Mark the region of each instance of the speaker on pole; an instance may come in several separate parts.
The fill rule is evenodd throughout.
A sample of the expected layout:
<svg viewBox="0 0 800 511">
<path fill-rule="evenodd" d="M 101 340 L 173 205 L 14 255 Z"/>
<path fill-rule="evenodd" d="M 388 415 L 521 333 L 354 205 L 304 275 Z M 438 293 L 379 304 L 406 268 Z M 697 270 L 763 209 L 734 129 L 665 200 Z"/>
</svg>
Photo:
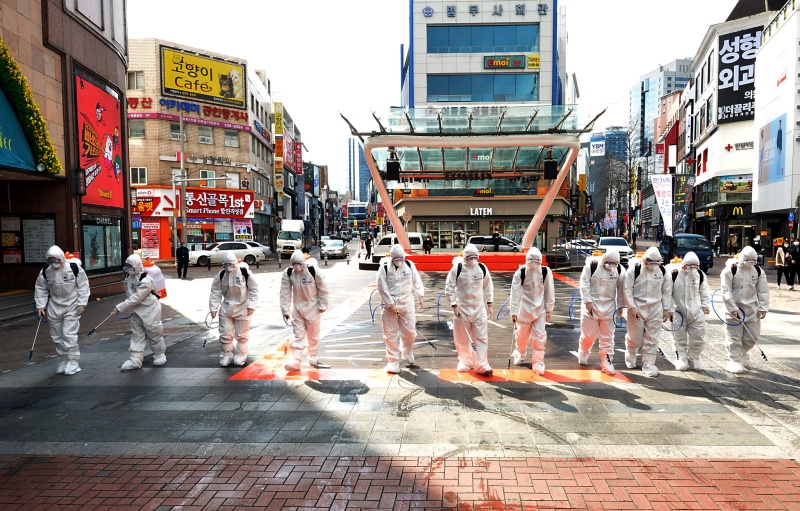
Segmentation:
<svg viewBox="0 0 800 511">
<path fill-rule="evenodd" d="M 400 178 L 400 162 L 395 160 L 388 160 L 386 163 L 386 180 L 391 181 L 398 181 Z"/>
<path fill-rule="evenodd" d="M 544 165 L 544 179 L 556 179 L 558 176 L 558 161 L 554 159 L 546 159 L 543 161 Z"/>
</svg>

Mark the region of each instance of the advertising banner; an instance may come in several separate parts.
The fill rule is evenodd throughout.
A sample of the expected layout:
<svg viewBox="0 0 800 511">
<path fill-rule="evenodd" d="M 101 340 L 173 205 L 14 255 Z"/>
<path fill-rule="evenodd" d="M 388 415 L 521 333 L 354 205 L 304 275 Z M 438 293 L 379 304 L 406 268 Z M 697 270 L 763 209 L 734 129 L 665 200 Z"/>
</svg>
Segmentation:
<svg viewBox="0 0 800 511">
<path fill-rule="evenodd" d="M 752 175 L 748 174 L 743 175 L 727 176 L 721 176 L 719 179 L 719 192 L 728 194 L 737 193 L 751 193 L 753 186 Z"/>
<path fill-rule="evenodd" d="M 660 174 L 664 172 L 665 168 L 665 144 L 663 143 L 657 144 L 656 145 L 655 168 L 655 172 Z"/>
<path fill-rule="evenodd" d="M 253 239 L 252 220 L 245 220 L 233 219 L 234 239 L 236 241 L 252 241 Z"/>
<path fill-rule="evenodd" d="M 286 132 L 284 134 L 284 155 L 283 159 L 284 167 L 287 167 L 293 171 L 297 174 L 302 174 L 302 166 L 298 169 L 296 165 L 295 154 L 295 142 L 293 138 Z"/>
<path fill-rule="evenodd" d="M 216 190 L 186 191 L 186 204 L 187 218 L 253 218 L 255 209 L 253 191 L 240 191 L 217 189 Z M 147 189 L 137 189 L 137 198 L 132 208 L 132 215 L 143 217 L 173 217 L 176 206 L 179 202 L 180 192 L 176 191 L 174 197 L 171 189 L 163 188 L 149 188 Z"/>
<path fill-rule="evenodd" d="M 675 211 L 673 219 L 674 233 L 679 234 L 686 232 L 688 222 L 691 216 L 691 198 L 696 176 L 682 174 L 676 176 Z"/>
<path fill-rule="evenodd" d="M 298 172 L 302 172 L 303 167 L 302 152 L 302 142 L 295 142 L 295 168 Z M 319 196 L 318 192 L 316 195 Z"/>
<path fill-rule="evenodd" d="M 650 176 L 651 181 L 661 217 L 665 219 L 672 219 L 673 196 L 672 189 L 672 175 L 657 175 L 655 176 Z M 666 221 L 664 227 L 664 234 L 668 236 L 673 236 L 673 229 L 672 222 Z"/>
<path fill-rule="evenodd" d="M 605 155 L 605 138 L 601 137 L 593 137 L 590 141 L 590 157 L 600 157 Z"/>
<path fill-rule="evenodd" d="M 512 55 L 508 56 L 484 56 L 484 69 L 497 69 L 518 68 L 525 69 L 527 64 L 527 59 L 525 55 Z"/>
<path fill-rule="evenodd" d="M 159 223 L 143 221 L 141 229 L 141 242 L 142 258 L 151 258 L 155 259 L 159 257 L 159 247 L 160 243 L 159 228 Z"/>
<path fill-rule="evenodd" d="M 786 154 L 784 150 L 786 139 L 786 114 L 783 114 L 766 125 L 761 128 L 759 134 L 759 149 L 758 184 L 763 185 L 783 181 L 785 176 L 785 164 Z"/>
<path fill-rule="evenodd" d="M 173 95 L 207 102 L 234 106 L 242 109 L 246 108 L 245 100 L 246 96 L 246 65 L 198 55 L 187 51 L 161 46 L 162 68 L 163 81 L 162 86 L 162 94 L 167 95 Z"/>
<path fill-rule="evenodd" d="M 275 102 L 274 105 L 275 112 L 274 113 L 274 122 L 275 126 L 274 133 L 275 135 L 280 136 L 284 134 L 283 111 L 282 102 Z"/>
<path fill-rule="evenodd" d="M 75 75 L 77 111 L 77 122 L 80 144 L 79 150 L 80 166 L 86 172 L 86 193 L 81 203 L 119 208 L 124 208 L 124 187 L 122 155 L 122 142 L 120 138 L 121 112 L 117 97 Z"/>
<path fill-rule="evenodd" d="M 759 26 L 719 36 L 718 88 L 717 124 L 721 124 L 753 119 L 755 114 L 754 106 L 755 96 L 755 72 L 756 54 L 761 44 L 761 27 Z"/>
</svg>

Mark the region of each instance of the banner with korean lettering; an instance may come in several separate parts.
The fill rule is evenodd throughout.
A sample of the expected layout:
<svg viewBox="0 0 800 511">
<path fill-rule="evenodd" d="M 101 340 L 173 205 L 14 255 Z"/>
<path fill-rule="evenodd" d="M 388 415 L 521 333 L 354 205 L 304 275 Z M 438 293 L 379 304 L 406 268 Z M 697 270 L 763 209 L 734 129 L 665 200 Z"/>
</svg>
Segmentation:
<svg viewBox="0 0 800 511">
<path fill-rule="evenodd" d="M 247 77 L 245 64 L 199 55 L 192 52 L 165 46 L 161 46 L 162 74 L 163 78 L 162 91 L 164 95 L 174 95 L 195 100 L 227 105 L 246 109 L 246 87 Z"/>
<path fill-rule="evenodd" d="M 673 192 L 672 194 L 672 175 L 656 175 L 650 177 L 659 211 L 663 219 L 672 219 Z M 664 227 L 665 233 L 668 237 L 673 235 L 673 229 L 672 222 L 666 221 Z"/>
<path fill-rule="evenodd" d="M 722 35 L 718 38 L 718 91 L 717 124 L 754 119 L 755 85 L 755 71 L 756 55 L 761 43 L 761 26 L 754 27 Z"/>
<path fill-rule="evenodd" d="M 681 234 L 687 232 L 688 224 L 691 218 L 691 201 L 695 180 L 695 176 L 683 174 L 676 176 L 673 224 L 675 234 Z"/>
<path fill-rule="evenodd" d="M 300 167 L 299 172 L 297 172 L 295 157 L 295 143 L 294 139 L 290 136 L 288 132 L 284 132 L 284 153 L 283 162 L 284 166 L 297 173 L 302 173 L 302 166 Z"/>
<path fill-rule="evenodd" d="M 187 218 L 254 218 L 255 207 L 253 191 L 245 191 L 221 189 L 195 189 L 186 192 L 186 204 Z M 141 217 L 172 217 L 176 206 L 179 202 L 180 192 L 176 191 L 174 196 L 171 188 L 147 188 L 145 189 L 137 189 L 137 198 L 133 213 Z"/>
<path fill-rule="evenodd" d="M 147 222 L 143 221 L 141 227 L 141 243 L 142 257 L 157 259 L 159 256 L 159 252 L 160 238 L 159 233 L 160 225 L 158 221 L 152 222 Z"/>
</svg>

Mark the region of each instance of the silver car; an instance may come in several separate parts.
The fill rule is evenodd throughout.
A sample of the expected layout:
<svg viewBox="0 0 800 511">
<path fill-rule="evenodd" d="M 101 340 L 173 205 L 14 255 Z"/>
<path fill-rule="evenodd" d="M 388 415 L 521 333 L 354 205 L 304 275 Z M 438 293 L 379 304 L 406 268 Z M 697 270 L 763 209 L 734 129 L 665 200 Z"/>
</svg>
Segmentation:
<svg viewBox="0 0 800 511">
<path fill-rule="evenodd" d="M 324 241 L 323 240 L 320 250 L 321 257 L 334 258 L 347 258 L 347 249 L 343 241 L 338 239 L 329 239 Z"/>
<path fill-rule="evenodd" d="M 264 261 L 266 256 L 262 249 L 253 247 L 244 242 L 224 242 L 209 246 L 206 250 L 190 251 L 189 259 L 189 263 L 193 265 L 207 266 L 209 263 L 214 264 L 221 264 L 224 252 L 227 251 L 232 251 L 236 257 L 249 265 L 253 265 L 258 261 Z"/>
</svg>

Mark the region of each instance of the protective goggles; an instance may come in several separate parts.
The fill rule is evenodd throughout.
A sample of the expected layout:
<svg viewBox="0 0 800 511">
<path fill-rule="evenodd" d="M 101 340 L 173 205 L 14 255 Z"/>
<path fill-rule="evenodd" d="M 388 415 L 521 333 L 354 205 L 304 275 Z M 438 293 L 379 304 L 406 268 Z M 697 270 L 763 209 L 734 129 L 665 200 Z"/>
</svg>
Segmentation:
<svg viewBox="0 0 800 511">
<path fill-rule="evenodd" d="M 479 258 L 479 255 L 475 254 L 473 254 L 465 256 L 465 260 L 470 261 L 475 260 L 476 262 Z"/>
<path fill-rule="evenodd" d="M 528 259 L 527 262 L 529 264 L 541 264 L 541 260 L 539 259 Z"/>
<path fill-rule="evenodd" d="M 406 260 L 405 259 L 404 257 L 394 257 L 396 258 L 392 258 L 392 262 L 395 263 L 401 263 Z"/>
<path fill-rule="evenodd" d="M 55 257 L 51 257 L 46 259 L 47 264 L 52 265 L 58 263 L 60 263 L 61 260 L 59 258 Z"/>
<path fill-rule="evenodd" d="M 605 267 L 608 268 L 613 268 L 618 266 L 619 264 L 618 262 L 608 261 L 607 260 L 604 264 Z"/>
<path fill-rule="evenodd" d="M 697 264 L 686 264 L 685 267 L 687 270 L 692 269 L 690 270 L 695 270 L 699 268 L 699 265 Z"/>
<path fill-rule="evenodd" d="M 645 258 L 645 264 L 650 265 L 656 265 L 661 264 L 661 260 L 652 259 L 648 258 Z"/>
<path fill-rule="evenodd" d="M 297 271 L 301 271 L 303 269 L 304 265 L 304 263 L 292 263 L 292 268 Z"/>
<path fill-rule="evenodd" d="M 230 263 L 223 263 L 223 268 L 227 270 L 231 270 L 236 266 L 234 265 L 236 264 L 228 262 Z"/>
<path fill-rule="evenodd" d="M 123 266 L 123 270 L 127 272 L 133 271 L 134 269 L 134 267 L 132 265 L 126 264 Z"/>
<path fill-rule="evenodd" d="M 745 259 L 742 261 L 746 264 L 754 265 L 757 264 L 757 259 Z"/>
</svg>

